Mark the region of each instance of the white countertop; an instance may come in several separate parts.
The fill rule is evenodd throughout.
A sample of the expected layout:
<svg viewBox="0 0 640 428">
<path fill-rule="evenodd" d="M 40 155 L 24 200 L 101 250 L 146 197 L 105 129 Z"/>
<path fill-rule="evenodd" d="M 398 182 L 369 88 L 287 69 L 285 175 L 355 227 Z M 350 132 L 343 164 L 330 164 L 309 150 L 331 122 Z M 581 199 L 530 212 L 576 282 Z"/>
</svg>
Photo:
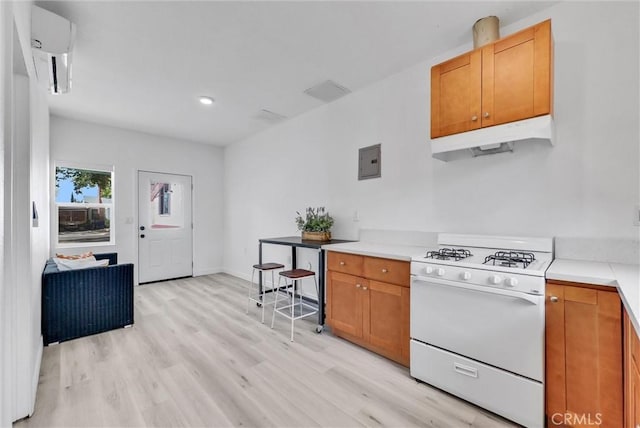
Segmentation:
<svg viewBox="0 0 640 428">
<path fill-rule="evenodd" d="M 616 287 L 627 312 L 640 337 L 640 266 L 636 265 L 564 259 L 555 259 L 546 272 L 546 278 L 605 286 Z M 438 247 L 429 248 L 424 246 L 409 246 L 367 242 L 360 241 L 338 244 L 330 244 L 322 246 L 323 250 L 357 254 L 367 256 L 409 261 L 415 256 L 424 256 L 428 250 L 434 250 Z"/>
<path fill-rule="evenodd" d="M 359 241 L 353 242 L 337 244 L 329 244 L 321 246 L 323 250 L 357 254 L 367 256 L 391 259 L 406 261 L 410 261 L 413 256 L 425 255 L 427 251 L 431 249 L 423 246 L 408 246 L 366 242 Z"/>
<path fill-rule="evenodd" d="M 609 263 L 589 261 L 562 259 L 555 259 L 546 272 L 546 278 L 560 280 L 584 283 L 596 285 L 611 286 L 616 286 L 616 279 L 611 268 Z"/>
<path fill-rule="evenodd" d="M 624 306 L 638 335 L 640 336 L 640 266 L 628 264 L 609 263 L 563 259 L 555 259 L 546 272 L 546 278 L 605 286 L 617 287 Z"/>
</svg>

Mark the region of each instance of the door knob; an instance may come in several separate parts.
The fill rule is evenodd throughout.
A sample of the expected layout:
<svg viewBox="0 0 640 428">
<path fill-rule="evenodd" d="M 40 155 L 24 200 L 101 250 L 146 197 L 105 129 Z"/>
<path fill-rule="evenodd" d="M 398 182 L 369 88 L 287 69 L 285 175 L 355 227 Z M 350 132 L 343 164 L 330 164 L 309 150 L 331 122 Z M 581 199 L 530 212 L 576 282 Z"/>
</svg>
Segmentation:
<svg viewBox="0 0 640 428">
<path fill-rule="evenodd" d="M 478 118 L 477 115 L 473 115 L 471 118 L 472 121 L 477 121 Z"/>
<path fill-rule="evenodd" d="M 361 286 L 361 284 L 356 284 L 356 288 L 360 288 Z"/>
<path fill-rule="evenodd" d="M 557 303 L 558 301 L 558 297 L 556 296 L 550 296 L 550 301 L 553 303 Z"/>
<path fill-rule="evenodd" d="M 140 226 L 139 230 L 140 229 L 142 231 L 146 230 L 145 229 L 145 227 L 144 226 Z"/>
<path fill-rule="evenodd" d="M 484 114 L 484 118 L 489 118 L 490 116 L 489 112 L 485 112 Z"/>
<path fill-rule="evenodd" d="M 367 290 L 367 287 L 366 286 L 362 288 L 363 290 Z"/>
<path fill-rule="evenodd" d="M 142 234 L 141 233 L 140 238 L 144 238 L 145 236 L 146 235 Z"/>
<path fill-rule="evenodd" d="M 382 273 L 386 273 L 389 271 L 385 268 L 383 268 L 382 271 Z"/>
</svg>

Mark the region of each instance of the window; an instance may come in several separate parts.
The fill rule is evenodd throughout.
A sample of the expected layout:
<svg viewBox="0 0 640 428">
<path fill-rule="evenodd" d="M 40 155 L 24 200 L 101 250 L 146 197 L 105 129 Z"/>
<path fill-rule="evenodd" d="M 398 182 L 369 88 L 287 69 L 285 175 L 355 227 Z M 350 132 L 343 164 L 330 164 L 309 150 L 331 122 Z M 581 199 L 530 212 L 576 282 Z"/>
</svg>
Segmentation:
<svg viewBox="0 0 640 428">
<path fill-rule="evenodd" d="M 112 184 L 113 180 L 113 167 L 103 167 L 81 168 L 70 165 L 58 164 L 55 169 L 55 202 L 57 214 L 57 242 L 59 247 L 103 245 L 114 245 L 114 235 L 111 221 L 114 217 Z"/>
</svg>

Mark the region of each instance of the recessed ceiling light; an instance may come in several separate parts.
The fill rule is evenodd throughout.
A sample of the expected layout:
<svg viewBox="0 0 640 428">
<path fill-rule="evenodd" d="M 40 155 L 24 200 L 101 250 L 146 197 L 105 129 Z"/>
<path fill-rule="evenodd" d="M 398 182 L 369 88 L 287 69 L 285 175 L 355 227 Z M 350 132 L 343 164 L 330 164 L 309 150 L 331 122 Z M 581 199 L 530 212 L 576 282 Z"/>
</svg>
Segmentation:
<svg viewBox="0 0 640 428">
<path fill-rule="evenodd" d="M 214 99 L 210 97 L 206 96 L 200 96 L 199 99 L 200 103 L 204 105 L 211 105 L 214 103 Z"/>
</svg>

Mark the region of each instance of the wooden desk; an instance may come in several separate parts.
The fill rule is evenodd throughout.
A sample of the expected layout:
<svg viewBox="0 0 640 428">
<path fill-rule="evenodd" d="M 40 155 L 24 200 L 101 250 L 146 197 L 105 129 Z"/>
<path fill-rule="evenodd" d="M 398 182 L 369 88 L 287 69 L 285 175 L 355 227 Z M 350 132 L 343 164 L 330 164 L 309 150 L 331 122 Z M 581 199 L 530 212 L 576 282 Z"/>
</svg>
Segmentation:
<svg viewBox="0 0 640 428">
<path fill-rule="evenodd" d="M 300 236 L 291 236 L 289 237 L 265 238 L 259 240 L 259 263 L 263 264 L 262 255 L 262 248 L 263 244 L 283 245 L 291 247 L 292 265 L 292 270 L 297 267 L 296 261 L 297 257 L 297 248 L 318 249 L 318 325 L 316 328 L 316 332 L 320 333 L 323 329 L 325 318 L 325 251 L 321 248 L 324 245 L 351 242 L 355 241 L 335 239 L 324 241 L 302 240 Z M 260 291 L 262 291 L 262 275 L 259 275 L 259 283 Z"/>
</svg>

